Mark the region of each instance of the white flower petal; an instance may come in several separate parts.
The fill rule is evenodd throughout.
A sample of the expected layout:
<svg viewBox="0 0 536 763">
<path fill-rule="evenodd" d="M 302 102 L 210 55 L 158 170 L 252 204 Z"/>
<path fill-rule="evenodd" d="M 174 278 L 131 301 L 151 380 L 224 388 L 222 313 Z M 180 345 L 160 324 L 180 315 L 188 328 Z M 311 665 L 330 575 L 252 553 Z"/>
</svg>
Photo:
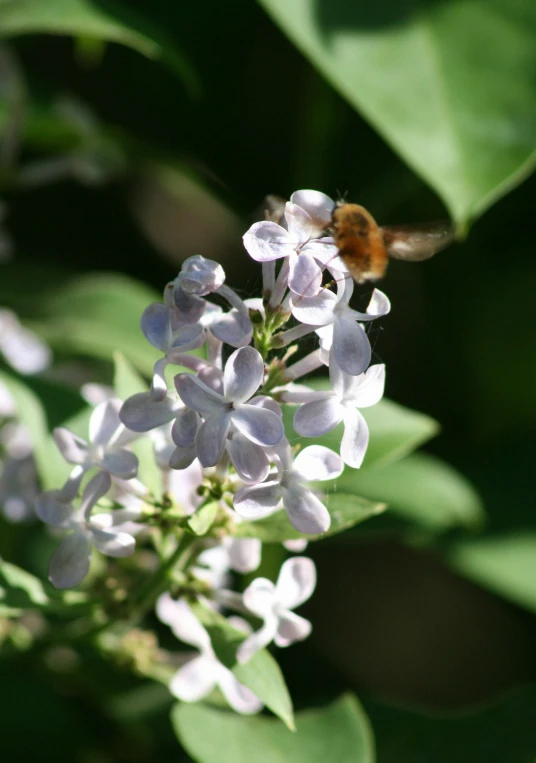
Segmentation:
<svg viewBox="0 0 536 763">
<path fill-rule="evenodd" d="M 279 481 L 270 481 L 251 487 L 247 486 L 238 490 L 233 499 L 233 504 L 234 508 L 239 515 L 248 519 L 258 519 L 269 515 L 276 510 L 281 497 L 281 487 Z"/>
<path fill-rule="evenodd" d="M 59 499 L 61 495 L 61 491 L 57 490 L 51 490 L 43 493 L 38 496 L 35 501 L 35 513 L 42 521 L 48 524 L 59 527 L 69 527 L 73 518 L 77 514 L 70 502 L 64 502 Z"/>
<path fill-rule="evenodd" d="M 175 362 L 174 356 L 182 352 L 197 349 L 203 345 L 205 341 L 205 336 L 203 328 L 200 324 L 187 324 L 177 329 L 173 332 L 172 345 L 168 352 L 169 362 Z"/>
<path fill-rule="evenodd" d="M 340 403 L 335 397 L 322 400 L 318 400 L 306 403 L 297 410 L 294 417 L 293 425 L 297 434 L 308 437 L 314 437 L 322 435 L 330 431 L 339 424 L 343 416 L 343 411 Z"/>
<path fill-rule="evenodd" d="M 180 406 L 179 401 L 174 400 L 169 396 L 160 401 L 154 400 L 150 392 L 144 392 L 133 395 L 124 402 L 119 414 L 121 422 L 132 431 L 137 432 L 146 432 L 169 422 L 175 417 L 176 412 Z"/>
<path fill-rule="evenodd" d="M 221 342 L 228 344 L 233 347 L 244 347 L 250 344 L 253 333 L 253 326 L 248 316 L 244 313 L 236 309 L 232 309 L 217 320 L 211 323 L 210 328 L 211 333 Z"/>
<path fill-rule="evenodd" d="M 336 362 L 343 371 L 352 375 L 360 375 L 368 366 L 371 359 L 371 349 L 369 340 L 363 328 L 355 320 L 342 317 L 338 319 L 334 324 L 333 339 L 333 356 Z"/>
<path fill-rule="evenodd" d="M 21 374 L 33 374 L 42 371 L 49 366 L 51 359 L 51 352 L 48 346 L 35 334 L 21 325 L 15 313 L 3 309 L 0 313 L 0 347 L 8 363 Z"/>
<path fill-rule="evenodd" d="M 261 560 L 262 544 L 260 540 L 256 538 L 237 538 L 227 537 L 225 545 L 228 551 L 231 568 L 237 572 L 244 573 L 250 572 L 255 570 L 259 567 Z"/>
<path fill-rule="evenodd" d="M 322 281 L 322 271 L 313 257 L 303 250 L 299 256 L 292 263 L 288 284 L 291 290 L 297 294 L 307 297 L 311 297 L 317 295 L 321 287 Z"/>
<path fill-rule="evenodd" d="M 49 580 L 57 589 L 66 589 L 77 585 L 82 581 L 89 571 L 91 552 L 91 545 L 85 533 L 81 532 L 74 532 L 66 537 L 51 558 L 49 566 Z"/>
<path fill-rule="evenodd" d="M 220 668 L 217 682 L 224 696 L 231 707 L 237 712 L 243 714 L 253 714 L 259 712 L 262 707 L 262 703 L 252 691 L 239 682 L 232 672 L 220 664 Z"/>
<path fill-rule="evenodd" d="M 376 364 L 369 367 L 365 373 L 358 377 L 353 377 L 358 379 L 358 383 L 347 396 L 347 401 L 359 408 L 369 407 L 378 403 L 383 396 L 385 384 L 385 364 Z"/>
<path fill-rule="evenodd" d="M 284 216 L 287 225 L 289 238 L 300 246 L 306 242 L 310 238 L 313 228 L 313 222 L 310 215 L 303 208 L 296 204 L 288 201 L 285 206 Z"/>
<path fill-rule="evenodd" d="M 341 456 L 344 462 L 353 468 L 359 468 L 363 461 L 367 449 L 369 438 L 369 434 L 368 425 L 358 409 L 351 406 L 345 406 L 344 423 L 344 432 L 341 444 Z"/>
<path fill-rule="evenodd" d="M 277 603 L 277 596 L 275 584 L 266 578 L 259 577 L 253 580 L 251 584 L 245 589 L 242 595 L 243 603 L 248 610 L 259 617 L 263 619 L 270 617 L 274 607 Z"/>
<path fill-rule="evenodd" d="M 316 569 L 313 561 L 307 557 L 294 557 L 285 561 L 281 568 L 276 585 L 276 594 L 279 602 L 285 609 L 294 609 L 310 598 L 316 586 Z"/>
<path fill-rule="evenodd" d="M 87 518 L 93 506 L 111 489 L 111 478 L 108 472 L 98 472 L 87 484 L 82 495 L 80 510 Z"/>
<path fill-rule="evenodd" d="M 184 470 L 190 467 L 197 457 L 197 451 L 196 451 L 195 443 L 184 448 L 178 447 L 173 450 L 169 457 L 169 467 L 173 470 Z"/>
<path fill-rule="evenodd" d="M 56 444 L 62 455 L 69 463 L 78 464 L 82 464 L 87 460 L 89 456 L 87 443 L 67 429 L 63 427 L 56 427 L 53 432 L 53 436 Z"/>
<path fill-rule="evenodd" d="M 177 280 L 181 287 L 186 293 L 203 296 L 212 292 L 219 288 L 225 282 L 225 274 L 221 265 L 215 261 L 206 258 L 201 255 L 193 255 L 184 261 Z"/>
<path fill-rule="evenodd" d="M 169 685 L 170 692 L 177 698 L 185 702 L 196 702 L 202 699 L 210 693 L 216 684 L 217 672 L 217 666 L 213 658 L 204 656 L 199 656 L 184 664 L 173 677 Z"/>
<path fill-rule="evenodd" d="M 187 408 L 184 408 L 178 411 L 171 430 L 171 435 L 174 443 L 177 447 L 182 448 L 190 446 L 194 441 L 197 430 L 200 423 L 199 417 L 195 411 Z"/>
<path fill-rule="evenodd" d="M 263 481 L 268 475 L 270 467 L 269 460 L 264 450 L 259 446 L 255 444 L 239 433 L 236 433 L 227 443 L 227 452 L 241 480 L 248 484 L 255 484 Z"/>
<path fill-rule="evenodd" d="M 371 316 L 378 317 L 382 317 L 390 312 L 390 301 L 386 295 L 378 289 L 374 289 L 366 312 Z"/>
<path fill-rule="evenodd" d="M 105 453 L 102 463 L 103 468 L 115 476 L 127 480 L 137 476 L 138 460 L 135 454 L 125 449 L 120 449 L 114 452 Z"/>
<path fill-rule="evenodd" d="M 301 207 L 309 214 L 313 221 L 316 231 L 321 232 L 331 224 L 331 219 L 332 213 L 335 203 L 331 198 L 321 192 L 314 190 L 305 189 L 294 192 L 290 198 L 291 202 Z"/>
<path fill-rule="evenodd" d="M 171 336 L 170 313 L 169 308 L 163 304 L 159 303 L 151 303 L 143 312 L 140 323 L 141 329 L 145 337 L 151 345 L 164 352 L 166 352 L 171 343 Z"/>
<path fill-rule="evenodd" d="M 231 400 L 237 403 L 242 403 L 251 398 L 262 382 L 264 370 L 264 365 L 261 354 L 254 348 L 249 346 L 238 349 L 232 353 L 226 364 L 224 372 L 224 395 L 227 400 Z"/>
<path fill-rule="evenodd" d="M 344 467 L 339 455 L 327 447 L 319 445 L 311 445 L 299 452 L 294 462 L 293 471 L 300 475 L 305 481 L 319 481 L 333 479 L 337 477 L 342 473 Z"/>
<path fill-rule="evenodd" d="M 252 225 L 243 237 L 244 246 L 249 254 L 255 261 L 262 262 L 271 261 L 283 257 L 289 256 L 295 249 L 296 245 L 290 237 L 288 232 L 282 226 L 270 221 L 261 221 Z"/>
<path fill-rule="evenodd" d="M 238 662 L 242 664 L 248 662 L 255 653 L 269 644 L 273 639 L 277 631 L 278 625 L 278 619 L 275 615 L 270 615 L 261 628 L 246 639 L 241 643 L 237 650 L 236 657 Z"/>
<path fill-rule="evenodd" d="M 113 398 L 98 405 L 94 410 L 91 415 L 89 426 L 89 436 L 90 442 L 94 445 L 107 445 L 113 438 L 117 430 L 122 426 L 119 418 L 119 414 L 122 404 L 120 400 Z"/>
<path fill-rule="evenodd" d="M 306 297 L 298 296 L 293 299 L 292 313 L 295 318 L 302 323 L 317 326 L 322 326 L 330 324 L 334 321 L 334 310 L 338 302 L 337 296 L 327 289 L 323 289 L 316 295 L 312 297 Z"/>
<path fill-rule="evenodd" d="M 295 539 L 284 541 L 283 545 L 285 549 L 293 553 L 301 553 L 307 548 L 308 544 L 308 540 L 304 538 L 298 538 L 300 539 Z"/>
<path fill-rule="evenodd" d="M 284 427 L 281 419 L 277 414 L 270 410 L 265 408 L 259 408 L 252 405 L 243 404 L 235 408 L 230 414 L 233 423 L 239 431 L 249 439 L 257 444 L 266 447 L 276 446 L 282 439 L 284 435 Z"/>
<path fill-rule="evenodd" d="M 122 558 L 130 556 L 135 552 L 135 540 L 133 536 L 125 532 L 104 530 L 97 527 L 91 526 L 91 537 L 93 544 L 102 554 L 113 557 Z"/>
<path fill-rule="evenodd" d="M 310 621 L 292 612 L 287 612 L 280 617 L 278 630 L 274 638 L 274 643 L 279 647 L 286 647 L 297 641 L 303 640 L 310 635 L 312 628 Z"/>
<path fill-rule="evenodd" d="M 205 467 L 215 466 L 220 460 L 223 454 L 225 448 L 227 435 L 230 427 L 231 419 L 230 414 L 217 414 L 207 419 L 200 427 L 196 435 L 195 444 L 197 456 L 202 466 Z"/>
<path fill-rule="evenodd" d="M 193 612 L 187 602 L 183 599 L 175 600 L 167 593 L 161 595 L 157 601 L 156 610 L 157 617 L 164 623 L 170 626 L 175 636 L 180 640 L 187 644 L 194 646 L 202 651 L 206 651 L 210 649 L 210 639 L 208 633 Z"/>
<path fill-rule="evenodd" d="M 176 283 L 173 292 L 173 296 L 179 319 L 185 323 L 196 324 L 202 320 L 208 305 L 203 298 L 192 294 L 187 294 L 181 287 L 180 283 Z"/>
<path fill-rule="evenodd" d="M 178 393 L 185 405 L 205 416 L 211 416 L 222 412 L 227 409 L 228 405 L 225 399 L 197 378 L 191 374 L 183 373 L 175 376 L 175 385 Z"/>
<path fill-rule="evenodd" d="M 330 516 L 326 508 L 318 498 L 310 491 L 300 486 L 293 486 L 283 491 L 283 503 L 291 523 L 298 531 L 307 534 L 321 534 L 329 529 L 331 521 Z"/>
</svg>

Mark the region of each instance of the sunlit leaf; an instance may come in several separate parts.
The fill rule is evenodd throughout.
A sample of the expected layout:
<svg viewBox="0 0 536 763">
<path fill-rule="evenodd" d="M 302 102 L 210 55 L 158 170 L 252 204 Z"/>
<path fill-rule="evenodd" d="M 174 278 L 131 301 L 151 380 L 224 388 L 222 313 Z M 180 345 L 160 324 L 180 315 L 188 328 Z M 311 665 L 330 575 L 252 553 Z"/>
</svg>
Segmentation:
<svg viewBox="0 0 536 763">
<path fill-rule="evenodd" d="M 151 59 L 161 59 L 168 63 L 182 78 L 191 91 L 195 92 L 198 86 L 195 73 L 187 60 L 164 30 L 155 26 L 149 14 L 140 15 L 126 3 L 119 0 L 54 0 L 54 2 L 44 2 L 40 0 L 23 0 L 7 1 L 3 0 L 0 4 L 0 36 L 7 37 L 29 34 L 71 35 L 119 43 L 131 47 Z"/>
<path fill-rule="evenodd" d="M 479 538 L 472 540 L 464 540 L 452 545 L 446 552 L 446 558 L 458 572 L 491 590 L 531 610 L 536 611 L 536 533 L 530 531 Z"/>
<path fill-rule="evenodd" d="M 239 537 L 254 537 L 259 538 L 264 542 L 281 542 L 305 537 L 309 540 L 318 540 L 341 532 L 363 521 L 381 513 L 386 507 L 385 503 L 371 501 L 343 490 L 339 491 L 336 484 L 329 489 L 337 492 L 330 492 L 325 501 L 331 516 L 331 524 L 329 529 L 325 534 L 306 536 L 294 529 L 284 509 L 278 511 L 267 518 L 253 522 L 242 522 L 236 525 L 233 534 Z"/>
<path fill-rule="evenodd" d="M 373 3 L 334 2 L 330 0 L 260 0 L 264 7 L 290 38 L 333 85 L 374 126 L 409 165 L 439 193 L 461 228 L 531 172 L 536 160 L 536 103 L 533 90 L 536 71 L 536 5 L 530 0 L 472 0 L 468 2 L 419 2 L 415 0 L 379 0 Z"/>
<path fill-rule="evenodd" d="M 242 717 L 234 713 L 199 704 L 191 705 L 177 704 L 172 711 L 172 723 L 179 739 L 191 756 L 200 763 L 250 763 L 253 759 L 257 763 L 322 763 L 372 763 L 376 760 L 372 733 L 365 714 L 354 696 L 348 693 L 329 705 L 317 709 L 302 711 L 296 715 L 296 733 L 292 733 L 270 718 L 254 716 Z"/>
<path fill-rule="evenodd" d="M 353 491 L 372 500 L 385 502 L 390 510 L 411 521 L 437 531 L 460 525 L 475 527 L 482 523 L 484 516 L 481 500 L 472 485 L 456 470 L 441 460 L 424 453 L 415 453 L 387 466 L 363 471 L 346 469 L 337 484 L 338 490 L 345 492 Z"/>
</svg>

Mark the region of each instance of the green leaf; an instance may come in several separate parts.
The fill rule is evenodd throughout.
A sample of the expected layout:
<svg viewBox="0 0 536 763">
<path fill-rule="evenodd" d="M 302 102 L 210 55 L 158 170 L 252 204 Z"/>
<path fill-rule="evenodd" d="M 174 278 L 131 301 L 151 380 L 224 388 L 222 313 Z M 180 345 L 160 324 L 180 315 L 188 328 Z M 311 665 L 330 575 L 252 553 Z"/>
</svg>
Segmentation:
<svg viewBox="0 0 536 763">
<path fill-rule="evenodd" d="M 415 453 L 387 466 L 363 471 L 346 469 L 337 482 L 337 489 L 343 492 L 353 492 L 372 500 L 385 502 L 390 510 L 413 522 L 423 525 L 433 531 L 442 531 L 460 524 L 470 528 L 478 528 L 484 521 L 484 512 L 480 498 L 470 483 L 456 470 L 439 459 L 424 453 Z"/>
<path fill-rule="evenodd" d="M 448 548 L 446 554 L 447 560 L 458 572 L 500 595 L 507 598 L 528 609 L 536 612 L 536 532 L 526 531 L 457 542 Z"/>
<path fill-rule="evenodd" d="M 325 501 L 331 516 L 331 526 L 326 533 L 319 535 L 305 535 L 294 529 L 289 520 L 285 510 L 281 510 L 264 519 L 253 522 L 242 522 L 236 525 L 233 535 L 237 537 L 252 537 L 259 538 L 264 542 L 278 543 L 288 540 L 304 538 L 311 540 L 318 540 L 342 532 L 359 523 L 384 511 L 387 506 L 383 503 L 370 501 L 344 491 L 330 493 Z M 335 489 L 339 490 L 336 481 Z"/>
<path fill-rule="evenodd" d="M 7 616 L 19 616 L 24 610 L 33 609 L 38 609 L 55 612 L 61 614 L 63 610 L 71 616 L 73 607 L 87 609 L 88 599 L 85 593 L 77 592 L 60 592 L 56 591 L 33 575 L 11 563 L 0 560 L 0 615 Z"/>
<path fill-rule="evenodd" d="M 253 691 L 263 703 L 267 707 L 284 722 L 289 729 L 294 730 L 294 722 L 292 704 L 283 676 L 277 663 L 271 655 L 265 650 L 258 651 L 245 665 L 237 665 L 236 660 L 236 651 L 240 643 L 246 638 L 246 634 L 236 629 L 221 615 L 217 612 L 204 607 L 198 604 L 193 607 L 195 613 L 209 633 L 214 651 L 219 660 L 234 673 L 240 682 Z"/>
<path fill-rule="evenodd" d="M 143 436 L 132 442 L 131 449 L 137 457 L 139 464 L 137 476 L 140 480 L 157 499 L 161 498 L 163 492 L 162 473 L 155 460 L 153 444 L 148 436 Z M 129 361 L 119 352 L 114 352 L 114 391 L 122 401 L 133 395 L 148 390 L 148 386 Z"/>
<path fill-rule="evenodd" d="M 50 440 L 45 412 L 38 397 L 20 380 L 9 374 L 0 372 L 0 380 L 8 389 L 14 401 L 19 419 L 28 429 L 32 443 L 34 456 L 39 474 L 42 480 L 47 481 L 47 475 L 50 470 Z"/>
<path fill-rule="evenodd" d="M 536 4 L 530 0 L 473 0 L 469 2 L 420 2 L 416 0 L 378 0 L 372 3 L 317 2 L 313 0 L 260 0 L 263 6 L 289 37 L 333 85 L 373 125 L 407 163 L 440 194 L 461 229 L 530 173 L 536 161 L 536 102 L 533 91 L 536 68 Z"/>
<path fill-rule="evenodd" d="M 361 411 L 367 422 L 370 432 L 369 445 L 361 471 L 369 468 L 387 464 L 400 459 L 439 433 L 439 424 L 431 417 L 400 405 L 384 398 L 376 405 Z M 321 438 L 306 438 L 293 434 L 289 438 L 292 445 L 298 444 L 303 448 L 311 444 L 321 444 L 339 451 L 343 429 L 342 424 Z M 292 420 L 296 407 L 283 406 L 286 432 L 293 433 Z M 311 385 L 316 389 L 329 389 L 328 379 L 315 380 Z"/>
<path fill-rule="evenodd" d="M 180 742 L 198 763 L 268 763 L 368 763 L 375 763 L 374 741 L 368 720 L 354 695 L 347 694 L 323 708 L 299 712 L 296 717 L 296 727 L 297 733 L 293 734 L 272 719 L 258 716 L 243 716 L 200 704 L 176 704 L 172 711 L 172 723 Z"/>
<path fill-rule="evenodd" d="M 219 504 L 217 501 L 213 501 L 197 509 L 188 519 L 187 524 L 192 533 L 199 536 L 202 536 L 206 534 L 212 525 L 218 513 L 219 508 Z"/>
<path fill-rule="evenodd" d="M 111 361 L 115 351 L 121 351 L 137 370 L 151 376 L 154 363 L 161 354 L 147 342 L 140 329 L 140 318 L 145 308 L 151 303 L 160 299 L 159 295 L 147 287 L 125 276 L 101 273 L 81 276 L 45 298 L 42 307 L 43 314 L 32 328 L 58 350 L 83 354 Z"/>
<path fill-rule="evenodd" d="M 70 35 L 119 43 L 130 47 L 151 59 L 160 59 L 168 63 L 181 78 L 192 93 L 197 92 L 199 85 L 192 67 L 165 32 L 154 25 L 149 16 L 139 15 L 126 3 L 116 0 L 56 0 L 52 2 L 44 2 L 40 0 L 0 0 L 0 37 L 6 37 L 30 34 Z"/>
</svg>

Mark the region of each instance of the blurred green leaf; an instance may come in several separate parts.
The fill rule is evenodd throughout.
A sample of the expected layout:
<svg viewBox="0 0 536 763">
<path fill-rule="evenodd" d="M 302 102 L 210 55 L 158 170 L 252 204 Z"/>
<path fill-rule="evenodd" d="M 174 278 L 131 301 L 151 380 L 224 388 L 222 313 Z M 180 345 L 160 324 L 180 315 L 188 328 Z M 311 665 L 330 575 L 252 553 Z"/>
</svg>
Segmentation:
<svg viewBox="0 0 536 763">
<path fill-rule="evenodd" d="M 370 439 L 364 462 L 361 468 L 362 471 L 372 467 L 382 466 L 400 459 L 439 433 L 439 424 L 429 416 L 402 406 L 384 398 L 376 405 L 361 411 L 367 422 L 370 432 Z M 320 438 L 301 437 L 293 433 L 292 420 L 297 406 L 283 406 L 285 427 L 292 445 L 299 444 L 303 449 L 311 444 L 322 444 L 339 452 L 343 429 L 342 424 Z M 329 389 L 329 381 L 324 380 L 313 380 L 312 386 L 316 389 Z"/>
<path fill-rule="evenodd" d="M 373 736 L 365 714 L 354 696 L 347 693 L 334 702 L 322 708 L 300 712 L 296 717 L 296 733 L 292 734 L 272 719 L 264 717 L 242 716 L 201 704 L 176 704 L 172 711 L 172 722 L 180 742 L 198 763 L 268 763 L 342 763 L 374 763 L 375 759 Z"/>
<path fill-rule="evenodd" d="M 483 507 L 480 499 L 474 488 L 458 471 L 439 459 L 424 453 L 412 454 L 401 460 L 383 467 L 361 471 L 347 468 L 337 482 L 337 489 L 343 493 L 353 491 L 372 500 L 385 502 L 390 509 L 410 521 L 415 522 L 435 531 L 441 531 L 459 525 L 474 528 L 482 524 L 484 517 Z"/>
<path fill-rule="evenodd" d="M 152 302 L 160 299 L 159 295 L 141 283 L 122 275 L 100 273 L 81 276 L 50 295 L 45 295 L 41 309 L 42 317 L 31 327 L 55 348 L 62 351 L 83 354 L 111 361 L 115 351 L 121 351 L 137 370 L 151 376 L 153 365 L 161 354 L 147 342 L 139 327 L 140 318 L 145 308 Z"/>
<path fill-rule="evenodd" d="M 524 607 L 536 612 L 536 532 L 527 531 L 516 533 L 485 537 L 473 540 L 464 540 L 454 544 L 447 549 L 446 557 L 449 562 L 458 572 L 500 595 L 507 598 Z"/>
<path fill-rule="evenodd" d="M 162 480 L 162 473 L 155 461 L 154 449 L 153 444 L 149 436 L 141 436 L 131 444 L 131 449 L 139 459 L 138 478 L 156 498 L 160 499 L 163 491 Z M 140 392 L 148 391 L 148 385 L 121 352 L 115 352 L 114 357 L 114 389 L 117 396 L 124 401 L 129 397 Z"/>
<path fill-rule="evenodd" d="M 469 2 L 419 2 L 415 0 L 379 0 L 374 3 L 334 2 L 330 0 L 260 0 L 261 4 L 299 48 L 349 102 L 370 121 L 401 157 L 439 193 L 461 229 L 531 172 L 536 160 L 536 102 L 533 89 L 536 72 L 536 4 L 530 0 L 473 0 Z"/>
<path fill-rule="evenodd" d="M 310 540 L 318 540 L 341 532 L 384 511 L 387 506 L 383 503 L 370 501 L 344 490 L 339 491 L 337 481 L 332 488 L 338 492 L 332 492 L 327 496 L 326 503 L 331 516 L 331 526 L 326 533 L 319 535 L 305 535 L 294 529 L 289 520 L 285 510 L 281 510 L 264 519 L 253 522 L 242 522 L 236 525 L 233 535 L 240 537 L 252 537 L 259 538 L 264 542 L 278 543 L 288 540 L 306 538 Z"/>
<path fill-rule="evenodd" d="M 191 531 L 196 535 L 202 536 L 206 534 L 212 525 L 218 513 L 219 508 L 219 504 L 216 500 L 197 509 L 188 519 L 187 524 Z"/>
<path fill-rule="evenodd" d="M 36 608 L 61 614 L 64 609 L 66 614 L 72 615 L 72 606 L 86 608 L 88 601 L 87 596 L 80 592 L 58 592 L 53 589 L 33 575 L 11 563 L 4 561 L 0 561 L 0 615 L 9 616 L 18 616 L 25 610 Z"/>
<path fill-rule="evenodd" d="M 195 604 L 195 612 L 210 635 L 212 646 L 219 660 L 234 673 L 238 680 L 254 692 L 260 700 L 292 730 L 294 729 L 294 719 L 291 699 L 279 666 L 272 656 L 265 650 L 258 651 L 246 664 L 238 665 L 235 658 L 237 647 L 246 637 L 245 633 L 236 629 L 221 615 L 216 611 Z"/>
<path fill-rule="evenodd" d="M 197 92 L 199 86 L 196 75 L 190 64 L 165 31 L 154 24 L 149 13 L 140 15 L 127 3 L 116 0 L 55 0 L 51 3 L 40 0 L 16 0 L 12 2 L 3 0 L 0 4 L 0 37 L 8 37 L 29 34 L 71 35 L 119 43 L 130 47 L 151 59 L 161 59 L 169 64 L 180 77 L 192 93 Z"/>
<path fill-rule="evenodd" d="M 383 763 L 474 763 L 534 763 L 536 756 L 536 690 L 531 686 L 503 698 L 489 707 L 453 717 L 436 718 L 386 706 L 367 706 L 375 732 L 379 760 Z"/>
</svg>

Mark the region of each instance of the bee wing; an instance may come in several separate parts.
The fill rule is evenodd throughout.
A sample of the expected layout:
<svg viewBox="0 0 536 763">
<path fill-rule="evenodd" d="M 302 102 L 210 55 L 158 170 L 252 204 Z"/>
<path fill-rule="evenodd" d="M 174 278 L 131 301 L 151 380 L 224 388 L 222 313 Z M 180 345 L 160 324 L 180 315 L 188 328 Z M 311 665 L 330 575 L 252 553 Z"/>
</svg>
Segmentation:
<svg viewBox="0 0 536 763">
<path fill-rule="evenodd" d="M 425 224 L 411 225 L 382 226 L 380 228 L 388 255 L 392 258 L 409 261 L 422 261 L 430 258 L 436 253 L 450 245 L 454 239 L 454 229 L 449 221 L 439 221 Z"/>
</svg>

